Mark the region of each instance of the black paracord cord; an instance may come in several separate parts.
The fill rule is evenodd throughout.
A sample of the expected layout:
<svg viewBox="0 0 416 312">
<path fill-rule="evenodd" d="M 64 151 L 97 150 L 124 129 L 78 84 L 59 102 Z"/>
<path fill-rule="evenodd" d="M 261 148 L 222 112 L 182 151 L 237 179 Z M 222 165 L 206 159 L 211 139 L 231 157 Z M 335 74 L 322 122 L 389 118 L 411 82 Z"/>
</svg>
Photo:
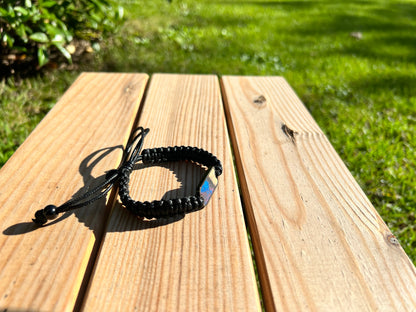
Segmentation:
<svg viewBox="0 0 416 312">
<path fill-rule="evenodd" d="M 93 189 L 80 196 L 69 200 L 60 206 L 49 205 L 42 209 L 37 211 L 33 220 L 36 224 L 43 225 L 49 220 L 53 220 L 61 213 L 86 206 L 103 197 L 118 183 L 119 187 L 119 196 L 124 206 L 135 215 L 140 217 L 144 217 L 149 219 L 154 218 L 171 217 L 201 209 L 207 204 L 216 186 L 216 178 L 222 174 L 222 167 L 221 163 L 214 155 L 200 148 L 186 146 L 164 147 L 148 149 L 142 150 L 144 138 L 150 130 L 139 127 L 133 133 L 133 137 L 127 145 L 125 150 L 123 159 L 118 169 L 114 169 L 107 172 L 105 181 Z M 209 168 L 207 176 L 203 180 L 195 195 L 175 199 L 148 201 L 142 202 L 133 200 L 129 194 L 129 185 L 130 175 L 134 167 L 140 160 L 145 164 L 157 164 L 172 161 L 193 161 Z"/>
</svg>

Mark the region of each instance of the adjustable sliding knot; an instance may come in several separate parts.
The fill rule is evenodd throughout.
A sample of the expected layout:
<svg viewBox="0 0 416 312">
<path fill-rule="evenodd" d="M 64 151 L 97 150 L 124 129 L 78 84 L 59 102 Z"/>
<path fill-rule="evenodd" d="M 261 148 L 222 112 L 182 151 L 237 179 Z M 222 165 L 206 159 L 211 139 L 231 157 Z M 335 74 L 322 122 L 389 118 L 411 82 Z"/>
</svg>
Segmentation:
<svg viewBox="0 0 416 312">
<path fill-rule="evenodd" d="M 139 127 L 133 131 L 133 139 L 129 141 L 125 149 L 123 160 L 118 169 L 113 169 L 108 171 L 105 176 L 105 181 L 98 186 L 86 193 L 70 200 L 58 207 L 51 205 L 47 206 L 43 209 L 37 211 L 33 220 L 36 224 L 43 225 L 49 220 L 55 219 L 60 213 L 83 207 L 104 196 L 111 190 L 114 185 L 118 184 L 119 188 L 119 196 L 124 206 L 135 215 L 140 217 L 144 217 L 149 219 L 154 218 L 171 217 L 202 209 L 209 201 L 218 183 L 217 179 L 222 173 L 222 167 L 221 163 L 214 155 L 200 148 L 185 146 L 163 147 L 142 150 L 144 138 L 150 130 Z M 134 167 L 140 160 L 145 164 L 157 164 L 174 161 L 188 161 L 208 167 L 208 171 L 199 185 L 195 195 L 185 197 L 166 200 L 157 200 L 150 202 L 147 201 L 143 202 L 133 200 L 130 196 L 129 191 L 129 187 L 130 175 Z"/>
</svg>

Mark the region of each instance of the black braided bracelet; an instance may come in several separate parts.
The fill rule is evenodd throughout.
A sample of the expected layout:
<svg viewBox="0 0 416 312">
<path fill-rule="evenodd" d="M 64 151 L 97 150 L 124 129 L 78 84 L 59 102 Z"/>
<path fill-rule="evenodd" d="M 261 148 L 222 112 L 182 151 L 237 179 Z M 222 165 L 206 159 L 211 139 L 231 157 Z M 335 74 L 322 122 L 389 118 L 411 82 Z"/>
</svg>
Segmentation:
<svg viewBox="0 0 416 312">
<path fill-rule="evenodd" d="M 162 147 L 142 150 L 144 138 L 150 130 L 139 127 L 133 133 L 133 137 L 127 145 L 124 154 L 123 160 L 119 168 L 107 172 L 105 181 L 98 186 L 86 193 L 78 197 L 72 199 L 57 207 L 53 205 L 49 205 L 42 209 L 37 211 L 33 220 L 36 224 L 43 225 L 49 220 L 55 219 L 61 213 L 86 206 L 107 194 L 117 182 L 119 186 L 119 195 L 122 202 L 125 207 L 136 216 L 143 217 L 150 219 L 155 218 L 171 217 L 198 210 L 206 206 L 210 199 L 218 183 L 217 179 L 222 173 L 222 166 L 220 161 L 212 154 L 202 149 L 188 146 Z M 166 162 L 179 161 L 191 161 L 207 167 L 208 169 L 206 174 L 199 185 L 195 195 L 176 199 L 148 201 L 142 202 L 133 200 L 129 194 L 129 187 L 130 175 L 134 167 L 140 160 L 145 164 L 158 164 Z"/>
</svg>

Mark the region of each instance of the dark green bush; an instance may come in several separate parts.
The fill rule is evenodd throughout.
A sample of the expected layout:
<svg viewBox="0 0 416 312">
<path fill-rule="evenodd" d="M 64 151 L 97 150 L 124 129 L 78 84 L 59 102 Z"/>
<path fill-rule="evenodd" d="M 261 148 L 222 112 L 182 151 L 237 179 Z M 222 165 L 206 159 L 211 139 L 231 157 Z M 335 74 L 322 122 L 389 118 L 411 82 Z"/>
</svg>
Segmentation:
<svg viewBox="0 0 416 312">
<path fill-rule="evenodd" d="M 39 67 L 43 66 L 48 62 L 50 54 L 58 51 L 71 63 L 71 55 L 66 47 L 72 40 L 77 39 L 87 40 L 92 43 L 99 41 L 104 33 L 114 30 L 119 24 L 123 15 L 123 9 L 119 5 L 116 9 L 114 2 L 106 0 L 44 0 L 32 1 L 0 0 L 0 32 L 1 56 L 16 60 L 20 60 L 31 57 L 36 59 Z"/>
</svg>

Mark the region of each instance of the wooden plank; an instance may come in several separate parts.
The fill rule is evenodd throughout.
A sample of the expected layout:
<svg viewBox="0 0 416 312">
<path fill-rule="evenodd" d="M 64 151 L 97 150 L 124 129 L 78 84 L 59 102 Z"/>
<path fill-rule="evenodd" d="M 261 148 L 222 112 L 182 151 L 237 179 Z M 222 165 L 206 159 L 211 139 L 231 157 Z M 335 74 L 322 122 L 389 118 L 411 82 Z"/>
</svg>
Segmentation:
<svg viewBox="0 0 416 312">
<path fill-rule="evenodd" d="M 154 220 L 138 220 L 117 203 L 113 211 L 83 307 L 87 311 L 172 311 L 176 310 L 201 311 L 254 311 L 260 309 L 255 279 L 233 166 L 218 80 L 215 76 L 202 76 L 158 74 L 153 76 L 140 119 L 140 125 L 150 128 L 144 148 L 180 145 L 196 146 L 210 151 L 222 161 L 225 171 L 219 178 L 219 185 L 208 206 L 199 211 L 187 214 L 183 219 L 173 218 Z M 201 169 L 193 164 L 178 162 L 162 166 L 147 167 L 133 172 L 130 184 L 132 198 L 143 201 L 165 198 L 174 198 L 194 194 L 202 174 Z"/>
<path fill-rule="evenodd" d="M 126 142 L 131 131 L 148 77 L 144 74 L 82 74 L 4 166 L 0 172 L 0 223 L 2 231 L 0 239 L 0 309 L 11 311 L 64 311 L 73 309 L 91 256 L 98 251 L 98 244 L 109 212 L 105 207 L 105 198 L 88 207 L 72 213 L 67 213 L 48 226 L 37 228 L 31 221 L 35 211 L 49 204 L 60 205 L 76 193 L 83 193 L 87 187 L 94 183 L 94 178 L 103 175 L 104 171 L 117 167 L 122 155 L 120 145 Z"/>
<path fill-rule="evenodd" d="M 416 305 L 416 269 L 378 214 L 313 119 L 285 80 L 280 77 L 237 77 L 227 76 L 222 78 L 222 83 L 228 123 L 235 153 L 238 172 L 254 247 L 265 303 L 267 310 L 285 310 L 292 311 L 307 310 L 402 311 L 413 310 Z"/>
</svg>

